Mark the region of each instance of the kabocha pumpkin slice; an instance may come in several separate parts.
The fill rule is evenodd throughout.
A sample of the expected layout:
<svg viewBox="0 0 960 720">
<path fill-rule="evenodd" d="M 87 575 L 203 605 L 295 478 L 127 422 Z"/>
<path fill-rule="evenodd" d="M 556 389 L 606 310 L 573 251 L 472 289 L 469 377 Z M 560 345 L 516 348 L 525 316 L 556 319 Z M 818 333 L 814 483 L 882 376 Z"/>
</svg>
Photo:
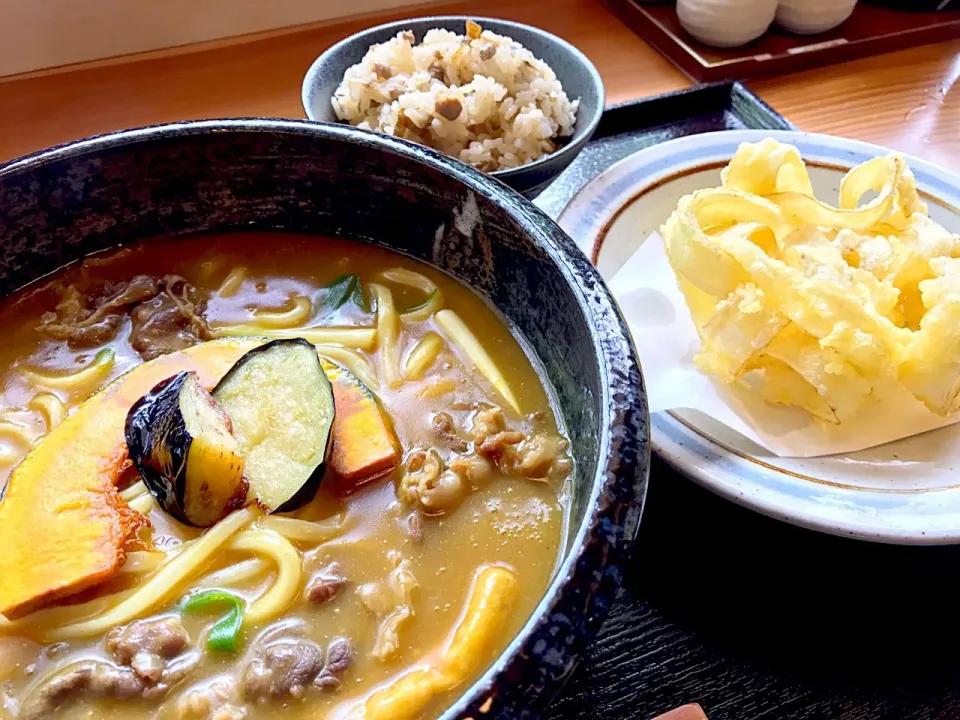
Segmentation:
<svg viewBox="0 0 960 720">
<path fill-rule="evenodd" d="M 197 527 L 209 527 L 246 503 L 248 486 L 243 474 L 243 459 L 238 453 L 230 419 L 200 383 L 195 372 L 181 372 L 159 384 L 133 406 L 127 417 L 125 434 L 130 456 L 145 484 L 162 508 L 184 522 Z"/>
<path fill-rule="evenodd" d="M 330 466 L 333 472 L 344 481 L 344 489 L 348 489 L 380 476 L 392 469 L 400 462 L 400 447 L 393 427 L 373 393 L 354 375 L 340 366 L 321 358 L 323 368 L 332 384 L 336 408 L 336 417 L 333 428 L 334 441 L 330 459 Z"/>
<path fill-rule="evenodd" d="M 313 344 L 301 339 L 271 341 L 249 352 L 230 370 L 213 391 L 213 396 L 232 421 L 238 454 L 244 459 L 244 474 L 250 486 L 250 495 L 269 512 L 294 510 L 313 498 L 322 479 L 330 449 L 335 412 L 333 391 Z"/>
<path fill-rule="evenodd" d="M 68 596 L 111 578 L 125 561 L 124 547 L 145 520 L 120 499 L 115 485 L 128 463 L 124 425 L 130 407 L 162 380 L 181 371 L 196 371 L 201 386 L 212 387 L 240 357 L 263 341 L 255 338 L 233 338 L 205 343 L 141 364 L 89 399 L 44 438 L 11 474 L 0 503 L 0 614 L 15 615 Z"/>
</svg>

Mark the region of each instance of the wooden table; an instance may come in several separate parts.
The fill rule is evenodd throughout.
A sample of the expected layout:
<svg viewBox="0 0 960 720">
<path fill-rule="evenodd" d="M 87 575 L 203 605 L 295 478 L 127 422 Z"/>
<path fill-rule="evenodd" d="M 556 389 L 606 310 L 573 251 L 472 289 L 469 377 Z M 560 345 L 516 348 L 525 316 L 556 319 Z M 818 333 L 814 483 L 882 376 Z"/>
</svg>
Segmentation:
<svg viewBox="0 0 960 720">
<path fill-rule="evenodd" d="M 930 720 L 960 717 L 960 619 L 952 583 L 960 567 L 960 549 L 887 548 L 822 536 L 775 522 L 716 498 L 655 463 L 640 541 L 621 596 L 601 634 L 549 716 L 550 720 L 646 719 L 683 703 L 699 702 L 712 720 L 820 720 Z M 194 50 L 164 53 L 0 81 L 0 161 L 78 137 L 133 126 L 200 117 L 247 116 L 303 117 L 298 93 L 302 75 L 317 54 L 340 38 L 394 14 Z M 800 128 L 876 142 L 950 166 L 960 165 L 960 92 L 950 92 L 960 72 L 960 42 L 919 48 L 783 78 L 751 83 L 753 89 Z M 413 14 L 481 12 L 538 25 L 570 40 L 591 57 L 604 77 L 610 103 L 687 87 L 688 80 L 618 21 L 598 0 L 489 0 L 484 4 L 463 2 L 417 9 Z"/>
<path fill-rule="evenodd" d="M 479 12 L 538 25 L 575 43 L 594 61 L 606 83 L 609 103 L 686 87 L 689 80 L 629 30 L 599 0 L 489 0 L 485 3 L 461 2 L 415 8 L 402 14 L 369 18 L 188 52 L 182 50 L 114 61 L 96 66 L 0 81 L 0 161 L 75 138 L 122 128 L 184 119 L 235 116 L 304 117 L 298 96 L 302 75 L 317 54 L 337 40 L 378 21 L 419 14 Z M 928 46 L 755 84 L 751 86 L 776 109 L 802 129 L 836 134 L 879 143 L 948 165 L 960 163 L 960 94 L 949 92 L 960 73 L 960 42 Z"/>
</svg>

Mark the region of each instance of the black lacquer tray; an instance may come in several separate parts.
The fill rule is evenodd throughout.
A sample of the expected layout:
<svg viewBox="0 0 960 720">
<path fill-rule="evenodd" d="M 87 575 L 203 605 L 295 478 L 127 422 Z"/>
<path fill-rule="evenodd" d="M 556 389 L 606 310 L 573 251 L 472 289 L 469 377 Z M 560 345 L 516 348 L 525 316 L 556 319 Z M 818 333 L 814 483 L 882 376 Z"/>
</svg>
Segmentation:
<svg viewBox="0 0 960 720">
<path fill-rule="evenodd" d="M 960 568 L 960 547 L 892 547 L 832 537 L 780 523 L 716 497 L 654 458 L 641 531 L 620 595 L 604 627 L 566 689 L 547 714 L 547 720 L 645 720 L 684 703 L 699 702 L 712 720 L 946 720 L 960 717 L 960 607 L 953 590 Z M 792 129 L 792 125 L 738 83 L 712 85 L 608 108 L 596 134 L 579 159 L 535 201 L 555 218 L 579 189 L 614 162 L 654 143 L 684 135 L 738 128 Z"/>
<path fill-rule="evenodd" d="M 731 129 L 753 129 L 792 130 L 796 128 L 740 83 L 717 83 L 607 107 L 591 141 L 572 164 L 534 202 L 556 219 L 566 204 L 586 183 L 614 163 L 644 148 L 678 137 Z"/>
</svg>

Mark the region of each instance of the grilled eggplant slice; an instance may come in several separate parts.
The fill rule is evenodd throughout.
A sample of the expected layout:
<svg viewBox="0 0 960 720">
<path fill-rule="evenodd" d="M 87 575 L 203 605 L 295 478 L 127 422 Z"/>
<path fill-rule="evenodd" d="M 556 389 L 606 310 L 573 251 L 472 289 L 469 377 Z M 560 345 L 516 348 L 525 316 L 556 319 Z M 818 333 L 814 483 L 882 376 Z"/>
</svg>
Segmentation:
<svg viewBox="0 0 960 720">
<path fill-rule="evenodd" d="M 210 527 L 234 510 L 246 504 L 248 488 L 244 475 L 244 462 L 232 433 L 230 418 L 200 384 L 195 372 L 182 372 L 158 384 L 132 407 L 127 416 L 125 432 L 129 455 L 148 488 L 162 508 L 184 522 L 197 527 Z"/>
<path fill-rule="evenodd" d="M 269 512 L 288 511 L 301 506 L 313 498 L 322 479 L 331 446 L 335 408 L 332 387 L 322 367 L 315 347 L 302 338 L 270 342 L 249 352 L 239 360 L 214 389 L 213 396 L 232 421 L 238 452 L 244 459 L 244 474 L 249 484 L 251 497 Z"/>
</svg>

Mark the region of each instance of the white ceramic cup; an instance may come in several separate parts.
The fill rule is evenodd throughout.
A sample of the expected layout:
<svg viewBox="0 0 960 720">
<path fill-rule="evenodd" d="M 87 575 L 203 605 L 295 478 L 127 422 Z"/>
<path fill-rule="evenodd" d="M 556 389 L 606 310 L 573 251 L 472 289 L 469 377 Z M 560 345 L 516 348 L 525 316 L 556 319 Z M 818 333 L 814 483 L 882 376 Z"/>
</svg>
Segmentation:
<svg viewBox="0 0 960 720">
<path fill-rule="evenodd" d="M 778 0 L 677 0 L 677 11 L 679 20 L 685 29 L 698 40 L 708 45 L 719 47 L 736 47 L 747 43 L 761 36 L 771 24 L 777 11 Z"/>
<path fill-rule="evenodd" d="M 815 34 L 825 32 L 838 26 L 848 19 L 854 10 L 858 0 L 780 0 L 779 6 L 776 13 L 776 21 L 777 25 L 788 31 L 799 34 Z"/>
</svg>

